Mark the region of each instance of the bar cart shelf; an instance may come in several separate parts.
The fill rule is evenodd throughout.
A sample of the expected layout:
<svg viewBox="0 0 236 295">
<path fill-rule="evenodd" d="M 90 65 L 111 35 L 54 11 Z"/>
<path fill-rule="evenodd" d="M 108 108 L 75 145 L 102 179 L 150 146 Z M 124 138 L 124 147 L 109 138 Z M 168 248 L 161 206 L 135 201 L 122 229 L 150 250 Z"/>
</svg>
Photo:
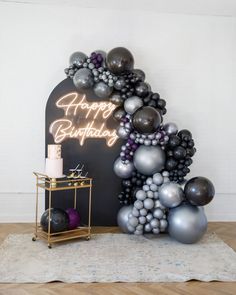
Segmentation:
<svg viewBox="0 0 236 295">
<path fill-rule="evenodd" d="M 59 180 L 54 178 L 51 178 L 44 174 L 36 172 L 33 172 L 36 177 L 36 203 L 35 226 L 35 232 L 32 241 L 39 239 L 46 241 L 48 245 L 48 248 L 51 248 L 53 243 L 61 242 L 78 238 L 85 238 L 90 241 L 91 235 L 91 209 L 92 187 L 92 178 L 88 178 L 68 179 Z M 50 219 L 50 210 L 52 207 L 52 199 L 54 194 L 56 194 L 56 191 L 73 190 L 74 192 L 74 209 L 76 209 L 77 197 L 77 190 L 85 188 L 89 188 L 88 201 L 88 224 L 77 228 L 73 230 L 69 230 L 61 232 L 51 233 L 50 230 L 50 221 L 49 223 L 47 232 L 43 231 L 38 220 L 38 208 L 39 192 L 39 188 L 49 192 L 48 202 L 49 214 L 49 221 Z"/>
</svg>

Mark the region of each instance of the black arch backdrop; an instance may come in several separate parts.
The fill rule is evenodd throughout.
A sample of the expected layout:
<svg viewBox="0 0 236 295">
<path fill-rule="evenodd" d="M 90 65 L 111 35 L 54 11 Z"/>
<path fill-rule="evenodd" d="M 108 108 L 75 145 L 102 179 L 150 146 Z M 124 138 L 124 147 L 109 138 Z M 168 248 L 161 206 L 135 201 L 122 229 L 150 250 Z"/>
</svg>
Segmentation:
<svg viewBox="0 0 236 295">
<path fill-rule="evenodd" d="M 138 235 L 149 233 L 158 234 L 162 232 L 167 232 L 178 241 L 184 243 L 194 243 L 202 237 L 207 228 L 207 220 L 202 206 L 208 204 L 214 197 L 214 187 L 210 180 L 200 176 L 187 180 L 186 176 L 190 171 L 189 167 L 192 163 L 192 158 L 196 152 L 195 145 L 191 132 L 187 129 L 179 130 L 176 124 L 163 122 L 166 111 L 166 101 L 161 98 L 159 93 L 152 91 L 151 87 L 145 80 L 145 73 L 139 69 L 134 69 L 134 59 L 132 54 L 127 48 L 117 47 L 106 53 L 100 50 L 95 51 L 89 56 L 81 52 L 74 52 L 69 59 L 70 66 L 64 70 L 68 78 L 55 87 L 49 98 L 46 109 L 46 144 L 57 143 L 62 144 L 62 156 L 64 160 L 64 173 L 79 162 L 83 163 L 94 181 L 92 225 L 113 225 L 117 222 L 123 232 Z M 66 208 L 72 200 L 72 195 L 64 196 L 59 193 L 53 206 Z M 78 199 L 80 212 L 82 219 L 86 217 L 87 208 L 84 201 L 85 195 L 81 192 Z"/>
</svg>

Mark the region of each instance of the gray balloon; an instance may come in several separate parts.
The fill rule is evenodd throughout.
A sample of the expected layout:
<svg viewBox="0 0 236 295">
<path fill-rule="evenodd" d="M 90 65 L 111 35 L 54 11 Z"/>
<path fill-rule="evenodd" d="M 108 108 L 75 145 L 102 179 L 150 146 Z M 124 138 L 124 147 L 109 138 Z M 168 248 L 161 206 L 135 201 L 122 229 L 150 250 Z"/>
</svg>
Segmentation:
<svg viewBox="0 0 236 295">
<path fill-rule="evenodd" d="M 144 207 L 149 210 L 153 208 L 154 206 L 154 201 L 152 199 L 148 198 L 144 200 Z"/>
<path fill-rule="evenodd" d="M 184 197 L 184 193 L 182 189 L 179 184 L 172 182 L 168 182 L 170 183 L 165 183 L 160 187 L 158 192 L 159 194 L 159 199 L 162 205 L 169 208 L 173 208 L 177 206 L 183 201 Z"/>
<path fill-rule="evenodd" d="M 151 175 L 157 172 L 159 172 L 164 168 L 165 160 L 165 154 L 161 147 L 157 146 L 144 146 L 142 145 L 135 151 L 134 156 L 134 160 L 133 158 L 135 168 L 141 173 L 145 175 Z"/>
<path fill-rule="evenodd" d="M 117 218 L 117 223 L 121 230 L 125 233 L 130 233 L 133 231 L 130 231 L 131 227 L 130 226 L 128 230 L 128 217 L 131 212 L 133 208 L 133 205 L 128 205 L 130 206 L 124 206 L 118 211 Z"/>
<path fill-rule="evenodd" d="M 123 104 L 123 100 L 119 92 L 114 92 L 111 97 L 110 100 L 110 102 L 118 106 L 121 106 Z"/>
<path fill-rule="evenodd" d="M 69 61 L 70 65 L 71 65 L 75 64 L 76 66 L 81 67 L 86 60 L 87 58 L 86 54 L 85 54 L 82 52 L 74 52 L 70 57 Z"/>
<path fill-rule="evenodd" d="M 184 204 L 182 205 L 170 210 L 168 218 L 168 231 L 171 237 L 182 243 L 191 244 L 197 242 L 203 236 L 207 229 L 207 219 L 205 215 L 204 211 L 195 206 L 188 204 Z"/>
<path fill-rule="evenodd" d="M 125 100 L 124 104 L 124 108 L 127 113 L 132 115 L 133 114 L 134 114 L 136 110 L 137 110 L 143 106 L 143 102 L 140 98 L 136 96 L 132 96 Z"/>
<path fill-rule="evenodd" d="M 173 135 L 177 134 L 178 130 L 178 128 L 176 124 L 171 122 L 168 123 L 167 123 L 164 125 L 164 129 L 168 135 L 175 134 Z"/>
<path fill-rule="evenodd" d="M 129 131 L 128 133 L 125 128 L 121 126 L 120 125 L 117 129 L 117 134 L 120 138 L 125 139 L 127 139 L 129 135 Z"/>
<path fill-rule="evenodd" d="M 127 163 L 127 164 L 122 162 L 121 158 L 119 156 L 114 163 L 114 164 L 113 168 L 115 173 L 118 177 L 126 179 L 127 178 L 131 177 L 132 173 L 134 169 L 134 166 L 132 162 Z"/>
<path fill-rule="evenodd" d="M 93 76 L 91 70 L 90 70 L 86 68 L 82 68 L 77 71 L 76 72 L 73 78 L 73 82 L 76 88 L 80 90 L 83 90 L 88 89 L 92 87 L 94 83 Z"/>
<path fill-rule="evenodd" d="M 98 97 L 103 98 L 107 98 L 111 95 L 113 88 L 107 85 L 106 83 L 102 82 L 97 82 L 99 83 L 95 84 L 94 88 L 94 92 Z"/>
</svg>

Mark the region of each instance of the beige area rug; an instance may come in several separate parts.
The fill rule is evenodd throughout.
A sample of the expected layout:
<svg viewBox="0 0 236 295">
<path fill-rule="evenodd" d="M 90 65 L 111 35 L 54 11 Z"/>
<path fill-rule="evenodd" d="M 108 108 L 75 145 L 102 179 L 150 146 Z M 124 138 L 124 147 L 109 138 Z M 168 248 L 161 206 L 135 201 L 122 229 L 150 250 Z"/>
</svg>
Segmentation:
<svg viewBox="0 0 236 295">
<path fill-rule="evenodd" d="M 19 234 L 15 235 L 9 235 L 0 247 L 0 283 L 25 283 L 30 282 L 41 283 L 55 281 L 60 281 L 69 283 L 76 282 L 181 282 L 194 279 L 204 281 L 210 281 L 214 280 L 223 281 L 236 281 L 236 253 L 227 245 L 214 234 L 206 235 L 199 243 L 191 245 L 184 245 L 174 241 L 165 235 L 157 236 L 139 236 L 120 234 L 101 234 L 92 236 L 91 241 L 78 240 L 71 243 L 58 244 L 54 245 L 52 249 L 47 249 L 47 244 L 40 240 L 32 242 L 32 235 L 26 234 Z"/>
</svg>

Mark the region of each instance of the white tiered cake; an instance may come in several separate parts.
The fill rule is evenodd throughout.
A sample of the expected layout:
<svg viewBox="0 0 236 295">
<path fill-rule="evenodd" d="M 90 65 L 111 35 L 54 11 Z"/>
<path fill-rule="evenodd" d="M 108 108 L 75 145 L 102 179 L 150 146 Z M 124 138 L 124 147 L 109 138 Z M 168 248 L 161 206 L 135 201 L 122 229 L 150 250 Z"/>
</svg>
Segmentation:
<svg viewBox="0 0 236 295">
<path fill-rule="evenodd" d="M 52 144 L 48 145 L 48 157 L 46 158 L 45 169 L 45 174 L 51 178 L 59 178 L 64 177 L 63 172 L 63 160 L 61 157 L 61 145 L 57 144 Z"/>
</svg>

